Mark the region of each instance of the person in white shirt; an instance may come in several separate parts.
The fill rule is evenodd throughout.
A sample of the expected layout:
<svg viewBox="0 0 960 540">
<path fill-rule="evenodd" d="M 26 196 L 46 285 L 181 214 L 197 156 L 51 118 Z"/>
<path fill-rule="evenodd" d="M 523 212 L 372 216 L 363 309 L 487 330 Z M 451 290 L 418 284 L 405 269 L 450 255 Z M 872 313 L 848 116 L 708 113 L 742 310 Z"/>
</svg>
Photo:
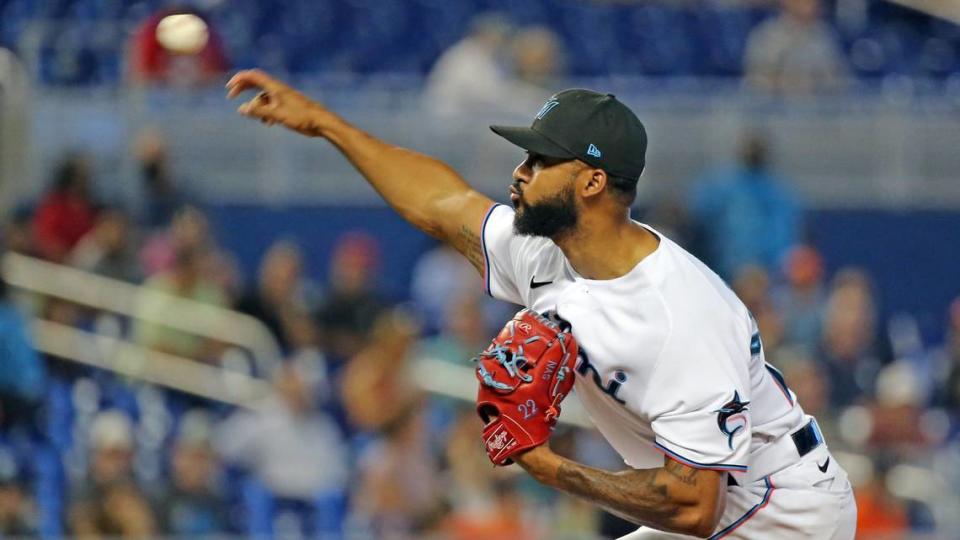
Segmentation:
<svg viewBox="0 0 960 540">
<path fill-rule="evenodd" d="M 508 90 L 510 77 L 503 64 L 503 51 L 512 28 L 502 17 L 492 14 L 480 16 L 473 20 L 469 34 L 445 51 L 434 64 L 425 82 L 424 94 L 426 106 L 439 115 L 450 115 L 496 107 Z"/>
<path fill-rule="evenodd" d="M 779 372 L 765 363 L 763 347 L 755 322 L 743 304 L 710 269 L 660 233 L 628 217 L 645 161 L 647 132 L 633 113 L 612 95 L 582 90 L 560 91 L 543 104 L 529 128 L 492 127 L 494 131 L 528 152 L 514 172 L 510 193 L 514 209 L 496 204 L 471 188 L 456 172 L 440 161 L 383 142 L 359 130 L 319 104 L 257 70 L 237 73 L 227 84 L 231 98 L 250 88 L 262 91 L 238 109 L 241 114 L 329 140 L 407 221 L 457 248 L 484 276 L 485 286 L 493 296 L 568 320 L 582 351 L 577 366 L 576 390 L 592 420 L 629 466 L 625 471 L 611 472 L 588 467 L 555 454 L 545 443 L 513 458 L 542 483 L 589 500 L 644 527 L 626 538 L 794 538 L 853 539 L 857 510 L 846 474 L 831 456 L 813 417 L 806 416 Z"/>
</svg>

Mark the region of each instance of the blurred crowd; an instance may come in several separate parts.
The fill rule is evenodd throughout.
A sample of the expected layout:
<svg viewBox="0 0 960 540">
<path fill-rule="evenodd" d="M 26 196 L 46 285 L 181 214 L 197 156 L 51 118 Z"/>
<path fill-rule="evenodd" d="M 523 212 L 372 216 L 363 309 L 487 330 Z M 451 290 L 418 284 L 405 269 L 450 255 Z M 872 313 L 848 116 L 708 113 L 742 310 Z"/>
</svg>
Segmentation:
<svg viewBox="0 0 960 540">
<path fill-rule="evenodd" d="M 88 330 L 103 329 L 106 314 L 64 299 L 35 297 L 5 286 L 0 307 L 0 339 L 4 352 L 0 381 L 0 534 L 75 534 L 86 537 L 237 533 L 337 537 L 346 532 L 380 538 L 563 538 L 614 537 L 632 526 L 587 505 L 543 489 L 515 470 L 489 467 L 479 442 L 479 422 L 469 402 L 424 392 L 423 358 L 466 367 L 514 309 L 483 296 L 475 271 L 454 251 L 440 245 L 424 254 L 414 268 L 407 301 L 399 305 L 377 287 L 382 249 L 379 239 L 359 230 L 343 234 L 330 254 L 327 282 L 315 282 L 298 245 L 280 236 L 263 254 L 255 282 L 244 284 L 234 256 L 222 247 L 203 210 L 171 177 L 164 139 L 147 130 L 134 146 L 147 202 L 136 211 L 102 203 L 94 192 L 89 157 L 70 153 L 56 167 L 45 194 L 11 214 L 2 228 L 3 248 L 167 293 L 137 306 L 142 317 L 119 322 L 129 340 L 147 348 L 226 368 L 231 348 L 216 340 L 155 324 L 150 314 L 169 309 L 172 297 L 238 310 L 258 318 L 275 336 L 284 357 L 266 372 L 250 366 L 249 373 L 270 381 L 272 394 L 248 411 L 38 353 L 30 339 L 29 316 Z M 933 530 L 960 486 L 957 420 L 960 416 L 960 298 L 953 303 L 942 344 L 925 344 L 907 314 L 888 321 L 878 319 L 879 292 L 872 285 L 868 268 L 843 268 L 829 276 L 817 247 L 805 234 L 803 204 L 769 163 L 770 145 L 762 132 L 746 133 L 735 161 L 706 169 L 685 198 L 639 210 L 638 215 L 699 255 L 728 281 L 759 321 L 768 360 L 780 369 L 806 411 L 817 416 L 830 444 L 856 481 L 862 534 L 873 539 Z M 563 428 L 553 446 L 580 461 L 615 469 L 623 465 L 594 431 Z"/>
<path fill-rule="evenodd" d="M 572 77 L 702 77 L 743 78 L 751 87 L 790 95 L 835 91 L 860 82 L 950 81 L 960 72 L 960 34 L 953 23 L 883 0 L 717 0 L 695 3 L 666 0 L 653 1 L 477 0 L 473 2 L 438 2 L 431 0 L 397 0 L 388 6 L 336 0 L 135 2 L 101 2 L 93 0 L 65 0 L 39 3 L 22 0 L 2 0 L 0 8 L 0 43 L 31 62 L 30 71 L 43 84 L 62 86 L 129 83 L 181 87 L 211 83 L 228 67 L 259 66 L 284 75 L 347 74 L 399 74 L 416 77 L 441 72 L 456 79 L 468 68 L 451 66 L 452 58 L 472 59 L 479 86 L 439 85 L 444 91 L 460 90 L 489 102 L 496 98 L 488 91 L 503 84 L 503 71 L 489 61 L 493 50 L 501 67 L 517 64 L 522 78 L 541 79 L 558 67 Z M 154 34 L 162 17 L 176 13 L 194 13 L 205 20 L 209 42 L 194 56 L 168 53 L 158 44 Z M 515 35 L 501 24 L 508 18 L 523 25 Z M 564 61 L 557 66 L 552 50 L 562 44 Z M 473 36 L 467 41 L 457 41 L 464 32 Z"/>
<path fill-rule="evenodd" d="M 34 296 L 0 283 L 0 499 L 0 536 L 128 537 L 244 534 L 301 537 L 449 538 L 454 540 L 618 537 L 635 528 L 589 505 L 542 488 L 514 468 L 492 469 L 480 445 L 480 424 L 470 401 L 424 392 L 424 359 L 464 367 L 471 385 L 470 361 L 515 309 L 485 297 L 476 271 L 451 249 L 438 245 L 419 258 L 404 298 L 393 298 L 380 289 L 384 241 L 361 230 L 345 232 L 330 252 L 327 270 L 306 267 L 305 246 L 278 235 L 261 257 L 255 279 L 245 282 L 235 255 L 222 246 L 203 206 L 175 176 L 162 134 L 146 131 L 132 144 L 144 202 L 136 208 L 103 202 L 96 192 L 91 157 L 78 153 L 62 156 L 41 196 L 18 206 L 2 223 L 2 248 L 167 294 L 147 297 L 131 321 L 61 298 Z M 637 215 L 701 257 L 729 283 L 759 321 L 768 361 L 781 370 L 807 412 L 817 417 L 830 445 L 857 485 L 860 531 L 864 538 L 899 538 L 950 524 L 960 486 L 960 297 L 952 303 L 941 343 L 925 343 L 909 313 L 883 321 L 878 314 L 883 292 L 873 287 L 869 267 L 832 271 L 805 228 L 805 205 L 771 164 L 769 137 L 758 131 L 744 134 L 736 159 L 707 168 L 686 194 L 639 209 Z M 249 408 L 235 407 L 41 353 L 31 337 L 29 322 L 34 317 L 87 331 L 113 330 L 139 346 L 225 369 L 236 369 L 236 349 L 218 340 L 157 324 L 157 315 L 175 309 L 176 298 L 236 310 L 260 320 L 276 339 L 282 355 L 267 367 L 248 361 L 242 370 L 270 383 L 271 395 Z M 478 16 L 463 36 L 438 57 L 425 80 L 424 98 L 440 116 L 500 108 L 528 115 L 565 71 L 565 40 L 545 25 L 517 27 L 501 14 Z M 745 85 L 778 93 L 799 94 L 843 88 L 853 75 L 817 0 L 782 0 L 776 13 L 751 29 L 741 57 Z M 615 470 L 624 465 L 595 431 L 563 427 L 551 443 L 557 451 L 589 464 Z M 148 34 L 156 18 L 148 20 L 134 45 L 145 82 L 177 75 Z M 217 39 L 207 65 L 192 68 L 193 77 L 209 82 L 227 65 Z"/>
</svg>

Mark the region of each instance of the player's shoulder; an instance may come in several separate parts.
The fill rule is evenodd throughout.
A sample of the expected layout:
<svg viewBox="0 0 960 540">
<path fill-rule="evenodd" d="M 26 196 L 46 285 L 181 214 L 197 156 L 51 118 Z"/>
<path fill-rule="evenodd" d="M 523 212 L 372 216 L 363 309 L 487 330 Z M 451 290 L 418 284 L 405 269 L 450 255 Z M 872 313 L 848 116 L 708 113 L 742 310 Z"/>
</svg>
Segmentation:
<svg viewBox="0 0 960 540">
<path fill-rule="evenodd" d="M 663 355 L 671 358 L 666 363 L 682 369 L 695 369 L 699 364 L 699 356 L 714 357 L 723 353 L 718 349 L 725 349 L 739 353 L 742 348 L 748 347 L 751 334 L 749 312 L 745 306 L 721 278 L 701 261 L 677 244 L 663 237 L 660 248 L 662 252 L 656 265 L 650 268 L 650 282 L 656 289 L 666 318 L 670 321 L 670 330 L 664 345 Z"/>
<path fill-rule="evenodd" d="M 660 253 L 656 265 L 652 265 L 647 271 L 649 283 L 657 289 L 671 313 L 692 324 L 698 323 L 700 318 L 715 319 L 728 316 L 740 319 L 746 315 L 746 308 L 722 278 L 696 257 L 679 245 L 665 237 L 661 237 Z"/>
<path fill-rule="evenodd" d="M 515 234 L 513 227 L 515 213 L 514 209 L 499 203 L 494 203 L 488 211 L 482 224 L 482 232 L 484 241 L 490 248 L 489 244 L 499 244 L 510 249 L 512 255 L 521 257 L 526 262 L 556 264 L 562 254 L 554 242 L 548 238 Z"/>
</svg>

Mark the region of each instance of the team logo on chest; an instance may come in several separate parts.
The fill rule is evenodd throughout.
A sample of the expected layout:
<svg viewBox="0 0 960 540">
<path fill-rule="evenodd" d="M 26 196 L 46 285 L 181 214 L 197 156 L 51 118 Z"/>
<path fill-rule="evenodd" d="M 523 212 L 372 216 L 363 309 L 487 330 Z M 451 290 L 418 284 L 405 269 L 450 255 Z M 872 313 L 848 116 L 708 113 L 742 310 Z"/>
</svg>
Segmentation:
<svg viewBox="0 0 960 540">
<path fill-rule="evenodd" d="M 714 411 L 718 414 L 717 419 L 718 426 L 720 430 L 728 439 L 728 446 L 732 451 L 732 441 L 735 434 L 744 428 L 747 424 L 746 412 L 750 401 L 741 401 L 738 391 L 735 391 L 733 398 L 722 407 Z"/>
<path fill-rule="evenodd" d="M 627 380 L 626 374 L 621 370 L 616 370 L 612 378 L 605 383 L 598 371 L 590 362 L 588 355 L 581 345 L 579 352 L 579 361 L 576 368 L 577 373 L 581 376 L 585 376 L 589 373 L 595 385 L 602 391 L 620 404 L 624 404 L 625 400 L 621 398 L 617 395 L 621 387 Z"/>
</svg>

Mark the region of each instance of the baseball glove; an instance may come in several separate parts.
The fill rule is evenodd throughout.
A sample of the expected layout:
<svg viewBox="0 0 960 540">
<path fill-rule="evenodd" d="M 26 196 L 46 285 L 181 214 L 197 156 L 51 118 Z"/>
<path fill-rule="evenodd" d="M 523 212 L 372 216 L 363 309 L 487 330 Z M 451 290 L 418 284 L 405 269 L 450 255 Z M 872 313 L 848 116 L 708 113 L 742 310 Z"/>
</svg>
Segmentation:
<svg viewBox="0 0 960 540">
<path fill-rule="evenodd" d="M 513 462 L 510 457 L 542 444 L 549 438 L 560 412 L 560 403 L 571 390 L 574 383 L 574 368 L 579 348 L 566 322 L 551 320 L 529 309 L 524 309 L 517 313 L 504 327 L 486 350 L 474 359 L 477 363 L 476 375 L 480 383 L 477 400 L 477 411 L 484 423 L 483 438 L 488 456 L 495 465 L 507 465 Z"/>
</svg>

